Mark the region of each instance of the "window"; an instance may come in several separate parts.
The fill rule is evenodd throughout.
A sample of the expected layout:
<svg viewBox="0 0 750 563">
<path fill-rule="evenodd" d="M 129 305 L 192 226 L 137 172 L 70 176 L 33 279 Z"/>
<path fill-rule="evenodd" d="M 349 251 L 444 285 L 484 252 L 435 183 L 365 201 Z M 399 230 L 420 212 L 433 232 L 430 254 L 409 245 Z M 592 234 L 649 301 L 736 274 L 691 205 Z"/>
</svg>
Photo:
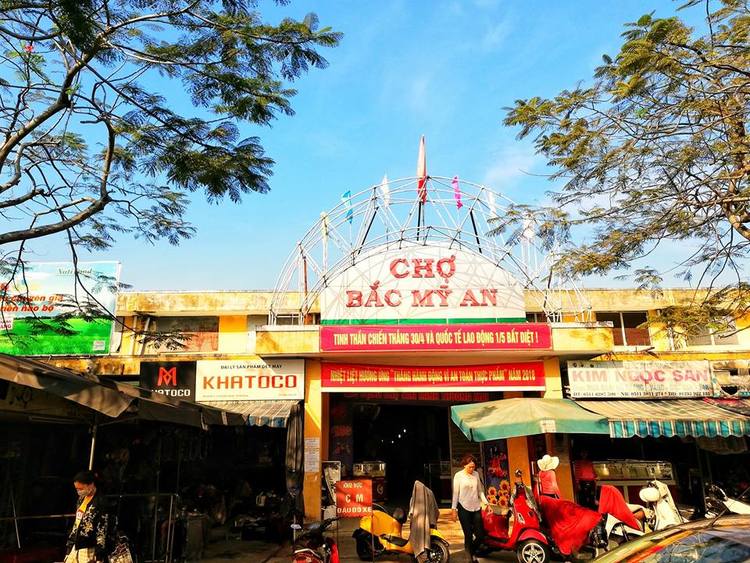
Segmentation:
<svg viewBox="0 0 750 563">
<path fill-rule="evenodd" d="M 541 312 L 526 312 L 526 321 L 532 323 L 546 323 L 547 321 L 545 313 Z"/>
<path fill-rule="evenodd" d="M 712 346 L 735 345 L 739 344 L 738 336 L 735 324 L 733 320 L 728 322 L 729 327 L 722 331 L 715 331 L 707 327 L 700 333 L 687 338 L 687 346 Z"/>
<path fill-rule="evenodd" d="M 219 319 L 215 316 L 198 317 L 186 316 L 184 317 L 157 317 L 153 318 L 152 330 L 158 333 L 164 333 L 177 334 L 181 336 L 180 342 L 182 346 L 174 351 L 181 352 L 213 352 L 218 350 Z M 167 343 L 153 342 L 148 345 L 148 353 L 154 353 L 168 351 Z"/>
<path fill-rule="evenodd" d="M 648 317 L 646 311 L 638 311 L 636 312 L 596 312 L 596 320 L 602 322 L 608 321 L 613 323 L 613 334 L 615 346 L 650 346 L 651 344 L 648 327 L 640 326 L 647 322 Z"/>
</svg>

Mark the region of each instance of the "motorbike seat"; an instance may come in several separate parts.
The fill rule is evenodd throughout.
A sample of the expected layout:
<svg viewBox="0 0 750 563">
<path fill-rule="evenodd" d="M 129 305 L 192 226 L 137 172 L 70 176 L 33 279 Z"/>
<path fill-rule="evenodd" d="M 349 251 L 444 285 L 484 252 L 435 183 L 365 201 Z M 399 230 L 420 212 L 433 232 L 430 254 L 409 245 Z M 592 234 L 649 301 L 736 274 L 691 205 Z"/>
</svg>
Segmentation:
<svg viewBox="0 0 750 563">
<path fill-rule="evenodd" d="M 381 538 L 392 544 L 399 546 L 399 547 L 403 547 L 407 545 L 409 540 L 403 538 L 399 536 L 389 535 L 382 535 Z"/>
</svg>

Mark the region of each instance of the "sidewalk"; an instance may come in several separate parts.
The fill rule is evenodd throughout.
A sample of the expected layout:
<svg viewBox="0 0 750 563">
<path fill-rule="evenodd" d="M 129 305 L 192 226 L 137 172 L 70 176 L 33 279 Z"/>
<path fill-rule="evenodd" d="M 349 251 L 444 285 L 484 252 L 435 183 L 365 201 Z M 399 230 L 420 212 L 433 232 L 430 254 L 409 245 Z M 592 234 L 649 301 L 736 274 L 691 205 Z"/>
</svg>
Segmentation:
<svg viewBox="0 0 750 563">
<path fill-rule="evenodd" d="M 281 545 L 250 541 L 231 540 L 209 545 L 201 563 L 290 563 L 292 551 L 290 544 Z M 450 563 L 463 563 L 468 561 L 463 547 L 463 536 L 459 523 L 452 521 L 449 509 L 441 509 L 438 528 L 450 544 Z M 337 539 L 341 563 L 352 563 L 360 561 L 356 553 L 352 532 L 358 527 L 359 518 L 339 520 L 339 529 L 331 528 L 331 536 Z M 481 563 L 516 561 L 515 554 L 502 552 L 479 558 Z M 395 557 L 376 558 L 377 563 L 403 563 L 414 561 L 408 554 Z M 408 524 L 404 529 L 404 535 L 408 537 Z"/>
</svg>

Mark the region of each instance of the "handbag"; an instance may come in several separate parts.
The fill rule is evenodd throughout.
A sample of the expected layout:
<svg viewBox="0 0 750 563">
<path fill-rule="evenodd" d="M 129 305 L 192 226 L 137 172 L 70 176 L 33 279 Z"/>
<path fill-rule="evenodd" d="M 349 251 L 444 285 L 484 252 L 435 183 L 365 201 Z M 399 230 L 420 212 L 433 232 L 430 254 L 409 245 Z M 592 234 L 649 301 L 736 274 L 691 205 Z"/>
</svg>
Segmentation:
<svg viewBox="0 0 750 563">
<path fill-rule="evenodd" d="M 109 556 L 109 563 L 135 563 L 131 553 L 128 540 L 126 536 L 120 536 L 114 548 Z"/>
</svg>

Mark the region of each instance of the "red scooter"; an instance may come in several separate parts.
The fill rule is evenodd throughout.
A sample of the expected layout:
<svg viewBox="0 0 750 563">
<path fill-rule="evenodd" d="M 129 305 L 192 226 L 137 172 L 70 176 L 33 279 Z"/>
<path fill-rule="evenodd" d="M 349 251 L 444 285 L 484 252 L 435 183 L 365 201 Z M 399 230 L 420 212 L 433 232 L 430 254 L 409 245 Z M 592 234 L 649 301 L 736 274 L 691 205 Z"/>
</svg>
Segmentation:
<svg viewBox="0 0 750 563">
<path fill-rule="evenodd" d="M 485 554 L 498 550 L 515 551 L 519 563 L 548 563 L 550 559 L 550 542 L 546 535 L 540 530 L 540 517 L 535 505 L 534 497 L 523 482 L 521 470 L 516 470 L 515 474 L 516 478 L 515 489 L 511 497 L 509 510 L 504 514 L 495 507 L 482 513 L 485 536 L 476 551 Z"/>
</svg>

